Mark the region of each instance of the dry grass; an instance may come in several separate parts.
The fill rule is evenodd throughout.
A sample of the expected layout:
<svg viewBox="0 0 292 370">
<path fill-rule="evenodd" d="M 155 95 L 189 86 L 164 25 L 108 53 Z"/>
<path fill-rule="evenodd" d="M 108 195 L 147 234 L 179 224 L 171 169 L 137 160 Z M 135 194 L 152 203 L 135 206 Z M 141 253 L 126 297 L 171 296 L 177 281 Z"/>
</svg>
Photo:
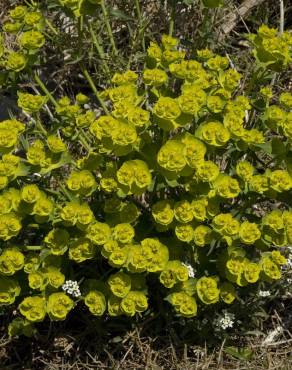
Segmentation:
<svg viewBox="0 0 292 370">
<path fill-rule="evenodd" d="M 183 344 L 179 346 L 174 345 L 170 337 L 158 337 L 154 338 L 141 336 L 139 330 L 135 330 L 126 334 L 120 341 L 116 340 L 110 343 L 103 343 L 103 350 L 98 342 L 98 334 L 95 341 L 89 342 L 84 338 L 74 338 L 70 336 L 58 336 L 50 342 L 41 340 L 35 341 L 5 341 L 3 338 L 0 347 L 1 370 L 67 370 L 71 369 L 78 370 L 85 369 L 144 370 L 230 370 L 274 370 L 292 370 L 292 343 L 288 341 L 282 341 L 278 344 L 263 348 L 250 342 L 248 346 L 253 352 L 253 359 L 249 361 L 239 361 L 225 352 L 223 345 L 212 350 L 207 347 Z"/>
<path fill-rule="evenodd" d="M 108 320 L 97 319 L 85 316 L 86 312 L 81 310 L 72 314 L 68 321 L 49 324 L 48 321 L 39 325 L 39 332 L 34 339 L 24 338 L 8 339 L 4 327 L 10 319 L 4 315 L 3 326 L 0 330 L 0 370 L 91 370 L 95 369 L 132 370 L 258 370 L 292 370 L 292 348 L 291 319 L 288 314 L 292 305 L 286 304 L 281 311 L 281 304 L 275 311 L 276 302 L 271 309 L 269 317 L 261 331 L 255 332 L 253 336 L 244 336 L 241 332 L 227 338 L 211 336 L 206 341 L 201 332 L 191 331 L 187 333 L 189 322 L 184 325 L 163 322 L 163 317 L 151 317 L 141 322 L 134 324 L 126 318 L 120 318 Z M 230 346 L 237 346 L 248 351 L 248 361 L 230 354 Z M 269 333 L 275 332 L 276 327 L 282 327 L 283 331 L 264 346 L 263 343 Z"/>
</svg>

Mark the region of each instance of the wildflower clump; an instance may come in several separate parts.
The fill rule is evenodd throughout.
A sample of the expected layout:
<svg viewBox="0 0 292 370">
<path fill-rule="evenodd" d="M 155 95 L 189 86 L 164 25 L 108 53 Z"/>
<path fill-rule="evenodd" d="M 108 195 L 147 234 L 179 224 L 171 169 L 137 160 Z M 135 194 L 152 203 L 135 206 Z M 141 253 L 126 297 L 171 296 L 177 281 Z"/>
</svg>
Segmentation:
<svg viewBox="0 0 292 370">
<path fill-rule="evenodd" d="M 6 72 L 7 77 L 11 73 L 18 73 L 33 66 L 36 62 L 36 57 L 39 51 L 45 45 L 45 37 L 44 33 L 45 29 L 45 18 L 39 10 L 35 8 L 22 5 L 18 5 L 9 11 L 7 19 L 3 25 L 4 34 L 0 34 L 0 65 Z M 11 36 L 14 40 L 15 47 L 11 47 Z"/>
<path fill-rule="evenodd" d="M 104 91 L 94 91 L 101 105 L 96 110 L 90 96 L 78 91 L 75 96 L 53 96 L 45 86 L 42 94 L 22 88 L 16 93 L 20 115 L 0 122 L 0 304 L 17 310 L 17 317 L 9 327 L 10 333 L 33 334 L 33 324 L 44 320 L 63 321 L 75 310 L 80 308 L 97 317 L 136 316 L 148 315 L 155 307 L 169 308 L 174 315 L 190 318 L 221 306 L 232 305 L 259 290 L 260 297 L 281 279 L 286 263 L 287 247 L 292 241 L 292 212 L 289 197 L 292 187 L 291 156 L 292 129 L 291 122 L 291 93 L 283 92 L 275 97 L 270 86 L 257 86 L 245 91 L 241 84 L 243 74 L 230 66 L 229 59 L 208 49 L 197 50 L 192 59 L 186 58 L 187 52 L 179 47 L 179 40 L 164 34 L 160 44 L 152 41 L 149 45 L 143 71 L 115 72 Z M 44 45 L 43 14 L 21 5 L 11 10 L 9 22 L 4 24 L 4 33 L 17 34 L 18 50 L 1 53 L 1 62 L 6 71 L 22 72 L 30 62 L 30 57 Z M 280 35 L 263 25 L 250 39 L 259 68 L 282 70 L 292 61 L 286 45 L 292 43 L 289 33 Z M 102 1 L 64 1 L 58 1 L 70 16 L 83 17 L 93 7 L 98 8 Z M 233 327 L 236 318 L 227 313 L 215 322 L 223 330 Z M 205 7 L 222 6 L 222 1 L 204 0 Z"/>
</svg>

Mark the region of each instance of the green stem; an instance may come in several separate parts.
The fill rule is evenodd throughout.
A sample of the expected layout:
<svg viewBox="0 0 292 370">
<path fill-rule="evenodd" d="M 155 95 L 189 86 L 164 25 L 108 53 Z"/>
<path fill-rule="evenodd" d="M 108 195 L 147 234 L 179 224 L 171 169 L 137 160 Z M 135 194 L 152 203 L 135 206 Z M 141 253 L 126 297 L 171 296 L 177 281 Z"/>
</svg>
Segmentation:
<svg viewBox="0 0 292 370">
<path fill-rule="evenodd" d="M 92 150 L 89 144 L 86 139 L 85 135 L 83 134 L 84 133 L 80 131 L 78 137 L 80 141 L 80 142 L 85 148 L 88 152 L 91 152 Z"/>
<path fill-rule="evenodd" d="M 109 74 L 110 74 L 110 70 L 108 64 L 107 64 L 103 48 L 101 44 L 99 42 L 94 32 L 90 23 L 89 24 L 89 29 L 92 39 L 93 42 L 102 61 L 105 71 Z"/>
<path fill-rule="evenodd" d="M 138 18 L 140 24 L 141 20 L 141 12 L 139 0 L 135 0 L 135 4 Z"/>
<path fill-rule="evenodd" d="M 69 201 L 73 201 L 74 200 L 74 196 L 73 198 L 62 183 L 60 183 L 58 184 L 63 193 L 68 199 Z"/>
<path fill-rule="evenodd" d="M 144 30 L 142 26 L 142 20 L 141 9 L 139 0 L 135 0 L 136 10 L 138 19 L 139 31 L 138 35 L 140 36 L 142 32 L 142 46 L 144 52 L 146 49 L 144 33 Z"/>
<path fill-rule="evenodd" d="M 59 34 L 57 30 L 56 29 L 49 20 L 49 19 L 46 18 L 46 23 L 47 25 L 55 35 L 58 35 Z"/>
<path fill-rule="evenodd" d="M 48 134 L 46 130 L 42 124 L 39 118 L 37 118 L 36 121 L 36 127 L 45 135 L 43 136 L 47 136 L 47 134 Z"/>
<path fill-rule="evenodd" d="M 171 3 L 171 17 L 169 27 L 169 35 L 171 36 L 173 35 L 175 19 L 176 11 L 175 0 L 172 0 Z"/>
<path fill-rule="evenodd" d="M 40 246 L 25 246 L 25 250 L 30 251 L 38 251 L 42 249 L 44 247 Z"/>
<path fill-rule="evenodd" d="M 36 73 L 35 73 L 34 77 L 36 82 L 37 82 L 40 87 L 44 93 L 45 93 L 48 98 L 53 104 L 56 108 L 58 105 L 58 103 L 57 102 L 49 91 L 39 77 Z"/>
<path fill-rule="evenodd" d="M 108 12 L 105 6 L 104 0 L 101 1 L 101 6 L 103 14 L 105 20 L 106 26 L 110 40 L 115 55 L 118 55 L 118 51 L 116 47 L 115 41 L 113 35 L 111 27 L 109 20 L 109 17 Z"/>
<path fill-rule="evenodd" d="M 96 97 L 103 109 L 106 113 L 107 114 L 109 114 L 109 112 L 102 98 L 101 98 L 99 93 L 92 79 L 87 70 L 83 67 L 81 67 L 82 72 L 85 77 L 87 80 Z"/>
</svg>

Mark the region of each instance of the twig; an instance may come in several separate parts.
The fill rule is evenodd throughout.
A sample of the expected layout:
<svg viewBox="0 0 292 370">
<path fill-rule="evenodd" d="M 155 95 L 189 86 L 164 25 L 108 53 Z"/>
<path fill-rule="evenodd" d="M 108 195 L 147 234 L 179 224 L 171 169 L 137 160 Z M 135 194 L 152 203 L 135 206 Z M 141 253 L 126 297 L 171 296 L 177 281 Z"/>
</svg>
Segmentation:
<svg viewBox="0 0 292 370">
<path fill-rule="evenodd" d="M 262 343 L 262 347 L 263 346 L 274 344 L 274 340 L 280 336 L 283 332 L 283 327 L 279 325 L 271 332 L 268 335 Z"/>
<path fill-rule="evenodd" d="M 238 9 L 237 7 L 236 10 L 231 12 L 227 17 L 226 21 L 224 23 L 221 27 L 221 33 L 220 38 L 221 40 L 233 30 L 239 21 L 244 19 L 244 18 L 253 7 L 258 6 L 264 2 L 266 0 L 245 0 Z"/>
<path fill-rule="evenodd" d="M 284 2 L 283 0 L 280 0 L 280 27 L 279 32 L 281 35 L 284 31 L 284 21 L 285 17 Z"/>
</svg>

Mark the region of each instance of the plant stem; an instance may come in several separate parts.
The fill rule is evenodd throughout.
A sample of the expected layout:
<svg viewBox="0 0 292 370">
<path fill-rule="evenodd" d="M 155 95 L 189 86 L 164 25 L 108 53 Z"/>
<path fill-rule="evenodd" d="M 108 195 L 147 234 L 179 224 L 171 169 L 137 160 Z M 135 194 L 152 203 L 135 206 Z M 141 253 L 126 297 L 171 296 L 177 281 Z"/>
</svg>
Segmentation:
<svg viewBox="0 0 292 370">
<path fill-rule="evenodd" d="M 102 98 L 101 98 L 99 93 L 94 83 L 94 82 L 88 72 L 87 69 L 82 66 L 81 69 L 84 76 L 87 80 L 96 97 L 103 109 L 106 113 L 107 114 L 109 114 L 109 112 Z"/>
<path fill-rule="evenodd" d="M 70 194 L 62 183 L 60 183 L 58 184 L 60 189 L 62 190 L 63 194 L 67 197 L 69 201 L 73 201 L 74 199 Z"/>
<path fill-rule="evenodd" d="M 141 12 L 139 0 L 135 0 L 135 4 L 138 18 L 139 22 L 141 21 Z"/>
<path fill-rule="evenodd" d="M 285 14 L 284 5 L 284 1 L 282 0 L 280 0 L 280 27 L 279 32 L 281 35 L 284 31 Z"/>
<path fill-rule="evenodd" d="M 140 5 L 139 0 L 135 0 L 135 3 L 138 20 L 139 30 L 138 36 L 139 34 L 139 37 L 142 32 L 142 46 L 144 52 L 146 49 L 144 33 L 144 30 L 142 26 L 142 18 L 141 9 Z"/>
<path fill-rule="evenodd" d="M 47 134 L 48 134 L 46 130 L 42 124 L 39 118 L 39 116 L 36 120 L 36 127 L 45 135 L 43 136 L 47 136 Z"/>
<path fill-rule="evenodd" d="M 111 25 L 110 25 L 108 12 L 105 6 L 104 0 L 101 1 L 101 6 L 103 14 L 105 20 L 106 26 L 110 40 L 113 50 L 115 55 L 118 55 L 118 51 L 116 47 L 115 41 L 113 35 Z"/>
<path fill-rule="evenodd" d="M 92 150 L 88 142 L 87 141 L 85 136 L 83 132 L 81 131 L 80 131 L 78 136 L 81 143 L 85 148 L 88 152 L 92 152 L 90 151 Z"/>
<path fill-rule="evenodd" d="M 96 36 L 92 27 L 91 23 L 89 23 L 89 29 L 92 39 L 93 42 L 102 61 L 104 68 L 106 72 L 106 73 L 110 74 L 110 70 L 108 64 L 107 64 L 103 48 L 101 44 L 99 42 Z"/>
<path fill-rule="evenodd" d="M 36 72 L 34 75 L 35 80 L 42 90 L 45 93 L 48 98 L 53 104 L 56 108 L 58 105 L 58 103 L 57 102 L 49 91 L 41 80 L 37 74 Z"/>
<path fill-rule="evenodd" d="M 171 3 L 171 17 L 169 27 L 169 35 L 171 36 L 173 35 L 174 27 L 175 18 L 176 12 L 175 0 L 172 0 Z"/>
<path fill-rule="evenodd" d="M 59 34 L 57 30 L 56 29 L 49 20 L 50 19 L 45 18 L 47 19 L 45 20 L 47 25 L 55 35 L 58 35 Z"/>
</svg>

